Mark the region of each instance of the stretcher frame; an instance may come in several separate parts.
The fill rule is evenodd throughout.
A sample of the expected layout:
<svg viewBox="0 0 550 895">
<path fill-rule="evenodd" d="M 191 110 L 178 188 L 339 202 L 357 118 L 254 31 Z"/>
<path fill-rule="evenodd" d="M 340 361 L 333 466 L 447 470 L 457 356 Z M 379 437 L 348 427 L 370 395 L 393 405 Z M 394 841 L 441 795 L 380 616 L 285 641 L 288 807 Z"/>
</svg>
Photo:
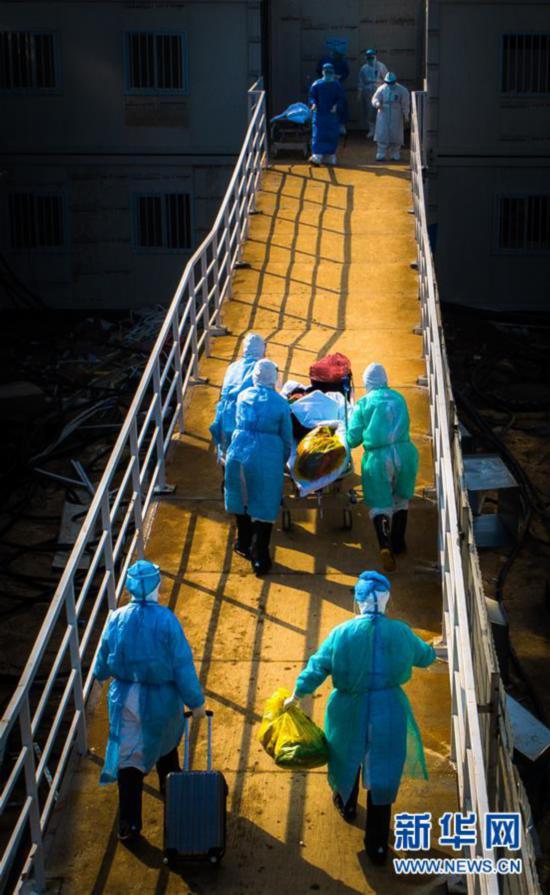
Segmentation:
<svg viewBox="0 0 550 895">
<path fill-rule="evenodd" d="M 308 158 L 310 154 L 311 140 L 311 123 L 300 124 L 290 121 L 279 120 L 271 123 L 270 129 L 271 147 L 271 157 L 276 158 L 280 151 L 295 151 L 303 153 L 304 158 Z"/>
<path fill-rule="evenodd" d="M 316 510 L 322 520 L 325 512 L 342 509 L 342 529 L 349 532 L 353 527 L 353 519 L 352 508 L 360 501 L 355 488 L 351 487 L 347 490 L 342 487 L 344 480 L 354 472 L 351 462 L 344 472 L 335 481 L 304 496 L 299 495 L 299 489 L 289 471 L 285 472 L 285 478 L 290 484 L 290 491 L 283 495 L 281 503 L 281 522 L 282 530 L 288 533 L 292 528 L 292 510 L 301 511 Z"/>
</svg>

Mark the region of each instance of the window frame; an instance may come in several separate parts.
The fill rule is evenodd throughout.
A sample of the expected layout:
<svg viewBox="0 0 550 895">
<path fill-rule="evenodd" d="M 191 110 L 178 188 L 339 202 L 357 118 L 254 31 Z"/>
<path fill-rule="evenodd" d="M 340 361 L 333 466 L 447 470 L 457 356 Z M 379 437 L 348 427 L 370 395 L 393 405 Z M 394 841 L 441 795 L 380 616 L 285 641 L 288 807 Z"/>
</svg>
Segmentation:
<svg viewBox="0 0 550 895">
<path fill-rule="evenodd" d="M 500 40 L 500 74 L 499 95 L 503 98 L 508 98 L 512 99 L 517 98 L 535 98 L 539 97 L 550 96 L 550 85 L 548 91 L 539 92 L 527 91 L 512 91 L 503 89 L 503 84 L 505 73 L 505 53 L 504 42 L 506 37 L 547 37 L 549 46 L 549 56 L 550 54 L 550 31 L 530 32 L 517 32 L 507 31 L 501 33 Z"/>
<path fill-rule="evenodd" d="M 8 188 L 6 192 L 6 248 L 13 255 L 34 255 L 52 254 L 56 255 L 65 254 L 70 251 L 69 228 L 69 211 L 66 192 L 44 188 L 35 188 L 31 187 L 20 187 Z M 34 197 L 48 197 L 61 199 L 61 220 L 62 244 L 58 246 L 42 246 L 14 247 L 12 239 L 10 204 L 11 195 L 30 195 Z"/>
<path fill-rule="evenodd" d="M 545 258 L 550 255 L 550 246 L 546 249 L 520 248 L 507 248 L 501 247 L 500 242 L 501 204 L 502 200 L 516 199 L 527 200 L 531 197 L 547 197 L 550 203 L 550 190 L 536 193 L 532 191 L 528 192 L 513 192 L 499 193 L 495 196 L 494 217 L 494 253 L 501 256 L 516 257 L 522 257 Z M 526 222 L 525 226 L 527 226 L 527 217 Z"/>
<path fill-rule="evenodd" d="M 192 191 L 175 188 L 163 190 L 140 190 L 132 192 L 132 247 L 135 254 L 142 255 L 191 255 L 193 251 L 195 229 L 194 208 L 194 199 Z M 190 244 L 188 248 L 173 248 L 165 245 L 148 247 L 140 244 L 139 237 L 140 233 L 139 220 L 139 201 L 144 198 L 156 198 L 160 197 L 162 202 L 161 221 L 163 241 L 166 237 L 166 197 L 170 195 L 186 195 L 189 199 L 189 238 Z"/>
<path fill-rule="evenodd" d="M 4 33 L 23 33 L 31 35 L 33 37 L 45 35 L 52 37 L 53 45 L 53 58 L 55 86 L 46 88 L 34 86 L 28 87 L 4 87 L 0 86 L 0 95 L 5 96 L 13 95 L 22 96 L 45 96 L 58 95 L 63 94 L 61 40 L 60 31 L 49 28 L 35 28 L 7 29 L 0 29 Z M 35 45 L 33 39 L 33 66 L 35 66 Z"/>
<path fill-rule="evenodd" d="M 123 33 L 124 85 L 125 96 L 149 96 L 154 97 L 189 96 L 189 46 L 186 32 L 179 29 L 160 29 L 156 30 L 140 29 L 133 29 Z M 182 70 L 183 84 L 182 88 L 161 88 L 157 87 L 137 88 L 131 86 L 131 66 L 130 37 L 135 35 L 149 35 L 155 38 L 164 36 L 181 38 Z M 155 67 L 157 58 L 156 53 L 156 40 L 155 43 Z"/>
</svg>

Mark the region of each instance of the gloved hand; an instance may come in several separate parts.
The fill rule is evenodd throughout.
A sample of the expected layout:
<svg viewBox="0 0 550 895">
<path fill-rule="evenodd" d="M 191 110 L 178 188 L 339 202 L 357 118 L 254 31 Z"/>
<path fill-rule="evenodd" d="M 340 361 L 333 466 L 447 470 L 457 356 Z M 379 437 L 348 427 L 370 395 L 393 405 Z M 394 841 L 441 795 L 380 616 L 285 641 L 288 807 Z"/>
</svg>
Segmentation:
<svg viewBox="0 0 550 895">
<path fill-rule="evenodd" d="M 192 709 L 192 717 L 193 721 L 197 721 L 205 717 L 206 713 L 205 704 L 204 702 L 203 704 L 197 707 Z"/>
<path fill-rule="evenodd" d="M 330 111 L 332 114 L 336 114 L 337 111 L 337 107 L 335 103 L 331 109 Z"/>
<path fill-rule="evenodd" d="M 285 711 L 291 707 L 291 706 L 299 704 L 299 698 L 293 693 L 290 697 L 286 698 L 283 704 L 283 711 Z"/>
</svg>

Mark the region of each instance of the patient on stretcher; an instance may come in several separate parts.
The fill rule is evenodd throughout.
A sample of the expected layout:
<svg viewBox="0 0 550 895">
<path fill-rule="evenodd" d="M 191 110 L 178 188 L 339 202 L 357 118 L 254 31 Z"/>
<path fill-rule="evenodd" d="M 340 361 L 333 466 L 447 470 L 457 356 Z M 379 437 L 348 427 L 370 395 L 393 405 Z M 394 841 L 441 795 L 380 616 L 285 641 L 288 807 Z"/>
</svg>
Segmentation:
<svg viewBox="0 0 550 895">
<path fill-rule="evenodd" d="M 288 381 L 280 392 L 290 401 L 294 438 L 294 444 L 288 463 L 288 469 L 301 497 L 306 496 L 328 486 L 347 473 L 350 466 L 350 457 L 345 438 L 346 424 L 350 411 L 350 406 L 343 394 L 337 391 L 329 392 L 309 388 L 293 381 Z"/>
</svg>

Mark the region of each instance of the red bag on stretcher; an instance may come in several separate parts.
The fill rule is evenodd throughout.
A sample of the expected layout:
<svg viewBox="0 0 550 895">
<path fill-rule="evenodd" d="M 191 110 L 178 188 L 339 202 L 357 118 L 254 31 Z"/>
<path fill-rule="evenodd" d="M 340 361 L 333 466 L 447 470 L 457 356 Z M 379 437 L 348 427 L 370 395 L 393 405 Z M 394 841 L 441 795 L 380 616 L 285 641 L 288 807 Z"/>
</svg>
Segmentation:
<svg viewBox="0 0 550 895">
<path fill-rule="evenodd" d="M 338 352 L 336 353 L 327 355 L 314 363 L 310 367 L 309 373 L 312 386 L 324 392 L 331 391 L 342 391 L 345 384 L 349 387 L 351 383 L 352 374 L 351 363 L 348 357 Z"/>
</svg>

